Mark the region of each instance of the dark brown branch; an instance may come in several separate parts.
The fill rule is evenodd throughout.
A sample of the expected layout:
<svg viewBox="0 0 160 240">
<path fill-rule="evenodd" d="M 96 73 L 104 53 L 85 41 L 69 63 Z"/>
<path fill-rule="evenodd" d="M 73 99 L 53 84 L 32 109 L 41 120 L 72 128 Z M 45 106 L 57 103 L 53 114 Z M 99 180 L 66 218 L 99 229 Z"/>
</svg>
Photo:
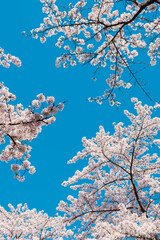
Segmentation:
<svg viewBox="0 0 160 240">
<path fill-rule="evenodd" d="M 86 212 L 80 213 L 82 214 L 77 215 L 72 218 L 68 220 L 66 220 L 66 222 L 69 221 L 70 222 L 76 220 L 76 219 L 81 217 L 87 214 L 91 214 L 94 213 L 92 214 L 97 213 L 110 213 L 119 211 L 122 209 L 116 208 L 115 209 L 111 209 L 97 210 L 90 210 Z M 125 209 L 133 209 L 133 207 L 128 207 Z"/>
<path fill-rule="evenodd" d="M 143 128 L 143 122 L 142 120 L 142 124 L 139 132 L 136 139 L 135 140 L 135 144 L 133 148 L 131 160 L 130 171 L 131 181 L 133 188 L 136 199 L 139 205 L 140 209 L 143 213 L 146 212 L 146 211 L 141 202 L 139 198 L 138 192 L 135 185 L 132 171 L 134 159 L 134 156 L 137 142 L 140 136 L 141 132 Z"/>
<path fill-rule="evenodd" d="M 105 155 L 103 148 L 102 149 L 102 153 L 107 160 L 111 163 L 119 168 L 120 168 L 125 172 L 130 175 L 130 172 L 128 171 L 124 168 L 110 159 Z"/>
<path fill-rule="evenodd" d="M 112 181 L 106 182 L 108 183 L 103 184 L 103 186 L 102 186 L 96 190 L 96 191 L 89 195 L 91 196 L 95 194 L 106 186 L 119 181 L 123 181 L 130 180 L 129 178 L 123 178 L 121 179 L 116 179 Z"/>
</svg>

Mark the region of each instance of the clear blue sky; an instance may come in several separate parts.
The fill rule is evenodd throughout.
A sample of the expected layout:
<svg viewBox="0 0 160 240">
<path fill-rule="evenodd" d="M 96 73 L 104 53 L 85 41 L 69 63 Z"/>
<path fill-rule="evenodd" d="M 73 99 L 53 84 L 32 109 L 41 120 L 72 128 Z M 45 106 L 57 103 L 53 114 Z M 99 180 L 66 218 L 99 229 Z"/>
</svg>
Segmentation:
<svg viewBox="0 0 160 240">
<path fill-rule="evenodd" d="M 43 127 L 42 133 L 32 143 L 31 162 L 36 168 L 37 172 L 32 176 L 27 173 L 25 182 L 21 183 L 14 179 L 10 168 L 10 164 L 0 162 L 0 171 L 1 193 L 0 204 L 6 208 L 9 202 L 16 206 L 19 203 L 27 203 L 30 208 L 42 209 L 50 215 L 54 215 L 56 206 L 60 200 L 65 200 L 68 194 L 72 194 L 71 189 L 62 187 L 61 183 L 74 173 L 82 164 L 67 165 L 67 161 L 73 157 L 82 147 L 81 140 L 84 135 L 88 138 L 94 137 L 100 125 L 104 126 L 106 131 L 113 131 L 112 122 L 127 121 L 122 111 L 127 108 L 132 111 L 134 106 L 130 103 L 130 95 L 121 94 L 119 97 L 122 102 L 122 106 L 117 110 L 116 107 L 112 107 L 106 102 L 102 105 L 87 102 L 86 99 L 91 96 L 93 97 L 102 94 L 106 87 L 105 79 L 107 79 L 107 68 L 95 83 L 92 79 L 93 69 L 88 66 L 77 66 L 73 68 L 64 69 L 55 67 L 55 58 L 60 54 L 59 49 L 55 47 L 55 39 L 49 38 L 45 44 L 41 44 L 39 40 L 24 37 L 20 34 L 24 30 L 29 32 L 32 28 L 38 27 L 44 16 L 41 9 L 42 6 L 39 0 L 14 0 L 1 1 L 0 21 L 1 23 L 0 42 L 0 46 L 5 49 L 5 52 L 19 57 L 22 61 L 22 67 L 18 68 L 13 65 L 8 69 L 0 68 L 0 78 L 10 90 L 12 93 L 16 94 L 17 98 L 16 103 L 21 102 L 26 108 L 38 93 L 43 93 L 47 96 L 53 95 L 57 102 L 67 100 L 64 111 L 58 113 L 56 123 L 48 127 Z M 149 84 L 145 87 L 152 93 L 152 95 L 156 100 L 160 100 L 160 81 L 158 63 L 155 67 L 151 67 L 142 72 L 140 76 Z M 145 103 L 152 104 L 138 88 L 133 88 L 132 92 L 127 92 L 134 96 L 136 96 Z"/>
</svg>

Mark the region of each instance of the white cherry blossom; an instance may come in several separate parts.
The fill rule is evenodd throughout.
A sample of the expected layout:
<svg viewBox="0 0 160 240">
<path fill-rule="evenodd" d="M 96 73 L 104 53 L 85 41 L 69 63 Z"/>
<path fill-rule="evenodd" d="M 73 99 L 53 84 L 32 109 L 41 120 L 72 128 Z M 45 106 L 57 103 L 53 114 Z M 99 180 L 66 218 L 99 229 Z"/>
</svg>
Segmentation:
<svg viewBox="0 0 160 240">
<path fill-rule="evenodd" d="M 101 104 L 103 100 L 108 99 L 111 105 L 119 105 L 120 103 L 115 98 L 115 90 L 118 89 L 131 87 L 130 79 L 124 81 L 122 78 L 123 69 L 127 69 L 132 79 L 132 82 L 136 82 L 149 98 L 151 98 L 142 85 L 137 79 L 132 67 L 136 63 L 136 59 L 139 54 L 141 49 L 145 51 L 150 58 L 150 63 L 152 66 L 156 64 L 158 58 L 160 58 L 160 37 L 160 19 L 159 15 L 160 7 L 160 0 L 150 0 L 140 1 L 136 0 L 127 2 L 123 5 L 123 1 L 105 0 L 84 0 L 74 1 L 68 4 L 62 1 L 45 0 L 41 1 L 43 5 L 42 11 L 46 14 L 39 28 L 31 30 L 31 34 L 27 34 L 23 32 L 24 35 L 36 38 L 40 37 L 41 42 L 44 43 L 48 37 L 52 37 L 58 36 L 56 46 L 60 48 L 63 47 L 64 53 L 59 57 L 57 57 L 56 64 L 57 67 L 64 66 L 62 67 L 74 66 L 79 63 L 88 63 L 96 67 L 95 74 L 102 67 L 107 67 L 107 77 L 106 75 L 108 87 L 102 96 L 94 98 L 89 98 L 89 101 L 96 101 Z M 94 80 L 96 80 L 94 75 Z"/>
<path fill-rule="evenodd" d="M 131 113 L 127 110 L 123 111 L 131 122 L 127 125 L 121 122 L 114 124 L 114 130 L 113 134 L 106 132 L 101 125 L 99 131 L 94 138 L 90 139 L 82 138 L 83 150 L 70 160 L 69 163 L 74 163 L 81 159 L 86 162 L 85 167 L 81 170 L 77 170 L 73 176 L 63 183 L 64 187 L 69 185 L 73 189 L 79 193 L 73 196 L 69 195 L 66 202 L 61 200 L 57 209 L 65 213 L 66 218 L 66 222 L 74 232 L 74 236 L 72 239 L 80 240 L 81 239 L 89 240 L 94 239 L 104 240 L 133 239 L 158 240 L 160 236 L 160 158 L 159 154 L 160 142 L 159 138 L 160 122 L 160 118 L 155 116 L 155 111 L 160 105 L 156 104 L 154 107 L 143 104 L 135 98 L 131 98 L 135 106 L 135 114 Z"/>
<path fill-rule="evenodd" d="M 72 231 L 70 230 L 66 230 L 65 225 L 63 222 L 63 218 L 59 216 L 51 217 L 50 217 L 43 211 L 39 211 L 39 212 L 35 209 L 30 210 L 25 203 L 23 207 L 22 204 L 17 205 L 17 208 L 15 208 L 10 204 L 7 206 L 9 207 L 9 211 L 6 210 L 2 207 L 0 207 L 0 239 L 3 240 L 10 240 L 17 239 L 21 240 L 28 239 L 32 240 L 53 239 L 62 240 L 64 236 L 66 238 L 72 235 Z"/>
</svg>

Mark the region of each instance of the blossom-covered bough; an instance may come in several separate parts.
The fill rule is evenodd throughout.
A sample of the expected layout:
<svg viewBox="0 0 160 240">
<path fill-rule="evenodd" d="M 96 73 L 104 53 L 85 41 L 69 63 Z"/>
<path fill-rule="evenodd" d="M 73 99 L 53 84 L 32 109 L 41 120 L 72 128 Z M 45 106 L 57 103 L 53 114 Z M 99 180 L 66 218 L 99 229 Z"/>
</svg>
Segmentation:
<svg viewBox="0 0 160 240">
<path fill-rule="evenodd" d="M 0 239 L 3 240 L 17 240 L 15 239 L 22 240 L 27 239 L 34 240 L 57 239 L 62 240 L 65 235 L 66 238 L 72 234 L 71 230 L 66 230 L 66 229 L 61 217 L 58 216 L 54 217 L 50 217 L 43 211 L 37 212 L 37 210 L 35 209 L 29 210 L 26 204 L 23 207 L 21 203 L 15 209 L 10 203 L 9 206 L 9 211 L 7 211 L 2 207 L 0 207 Z"/>
<path fill-rule="evenodd" d="M 75 3 L 70 3 L 66 5 L 63 1 L 49 0 L 41 0 L 43 7 L 43 11 L 47 16 L 43 19 L 43 23 L 38 28 L 31 30 L 31 34 L 22 33 L 25 35 L 35 38 L 40 37 L 41 42 L 44 43 L 48 37 L 59 35 L 59 36 L 56 46 L 63 49 L 64 53 L 56 60 L 57 67 L 61 66 L 66 67 L 69 65 L 73 66 L 79 63 L 85 64 L 88 63 L 96 67 L 95 73 L 102 67 L 108 66 L 112 72 L 106 80 L 109 87 L 102 96 L 94 98 L 89 98 L 90 101 L 96 101 L 101 104 L 103 100 L 108 99 L 111 105 L 115 104 L 119 105 L 119 103 L 115 98 L 114 89 L 130 88 L 131 84 L 130 81 L 136 82 L 148 97 L 153 100 L 143 87 L 142 83 L 137 79 L 132 67 L 135 62 L 135 58 L 139 53 L 142 48 L 150 57 L 150 64 L 155 65 L 157 60 L 160 56 L 160 40 L 159 36 L 160 32 L 160 17 L 159 19 L 160 4 L 160 0 L 151 0 L 139 1 L 135 0 L 131 1 L 107 0 L 93 0 L 89 1 L 85 0 L 80 0 Z M 130 76 L 129 80 L 125 81 L 121 78 L 123 72 L 126 67 L 128 69 Z M 136 67 L 138 71 L 140 69 Z"/>
<path fill-rule="evenodd" d="M 35 173 L 35 169 L 28 160 L 30 157 L 31 146 L 28 143 L 38 136 L 42 129 L 42 126 L 50 124 L 55 121 L 55 116 L 59 110 L 63 110 L 64 105 L 62 102 L 55 106 L 55 100 L 52 96 L 45 98 L 46 97 L 42 94 L 37 95 L 37 99 L 33 100 L 29 108 L 23 108 L 23 104 L 18 104 L 15 106 L 10 104 L 10 101 L 14 101 L 17 97 L 8 91 L 10 90 L 2 84 L 0 84 L 0 144 L 2 144 L 6 147 L 1 151 L 0 160 L 7 162 L 14 159 L 14 164 L 11 165 L 11 169 L 15 174 L 15 176 L 18 180 L 23 181 L 25 172 L 27 171 L 31 174 Z M 7 139 L 9 136 L 9 144 Z M 19 173 L 22 171 L 22 174 Z"/>
<path fill-rule="evenodd" d="M 71 188 L 78 191 L 78 197 L 68 196 L 68 202 L 61 201 L 57 209 L 66 213 L 65 223 L 78 228 L 74 235 L 73 239 L 82 239 L 89 240 L 94 239 L 105 240 L 137 239 L 150 240 L 159 239 L 160 235 L 160 157 L 158 156 L 160 145 L 160 140 L 158 134 L 160 127 L 160 118 L 153 116 L 155 110 L 160 107 L 159 103 L 153 107 L 144 105 L 135 98 L 131 98 L 135 105 L 136 114 L 133 114 L 126 110 L 124 111 L 131 123 L 127 127 L 121 122 L 114 125 L 114 133 L 105 132 L 104 128 L 101 126 L 99 131 L 94 138 L 88 140 L 84 137 L 82 140 L 84 149 L 76 155 L 69 163 L 74 163 L 81 159 L 86 162 L 86 166 L 81 170 L 77 170 L 73 176 L 63 183 L 64 186 L 71 185 Z"/>
<path fill-rule="evenodd" d="M 0 46 L 0 65 L 1 65 L 6 68 L 9 68 L 10 67 L 10 63 L 12 63 L 19 67 L 21 66 L 21 60 L 17 57 L 14 56 L 10 54 L 5 54 L 4 52 L 4 48 L 3 50 Z"/>
</svg>

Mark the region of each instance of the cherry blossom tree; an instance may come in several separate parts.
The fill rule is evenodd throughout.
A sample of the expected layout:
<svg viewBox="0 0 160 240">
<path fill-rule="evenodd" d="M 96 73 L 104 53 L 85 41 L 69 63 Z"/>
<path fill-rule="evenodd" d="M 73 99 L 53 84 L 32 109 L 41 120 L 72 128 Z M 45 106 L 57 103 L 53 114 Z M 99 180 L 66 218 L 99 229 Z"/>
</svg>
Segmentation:
<svg viewBox="0 0 160 240">
<path fill-rule="evenodd" d="M 30 158 L 30 152 L 32 148 L 28 143 L 38 136 L 38 135 L 42 130 L 42 126 L 46 126 L 52 123 L 56 120 L 55 116 L 59 110 L 62 111 L 65 103 L 60 103 L 57 105 L 55 105 L 55 99 L 52 95 L 46 98 L 42 93 L 37 95 L 37 99 L 33 100 L 31 104 L 28 108 L 24 108 L 21 103 L 14 105 L 9 103 L 17 98 L 14 94 L 10 93 L 8 88 L 4 86 L 4 84 L 0 82 L 0 143 L 4 147 L 0 154 L 0 161 L 7 162 L 12 160 L 15 162 L 11 166 L 11 170 L 14 172 L 14 176 L 20 181 L 24 181 L 25 177 L 24 176 L 26 172 L 33 174 L 35 173 L 35 168 L 28 159 Z M 3 67 L 10 67 L 10 62 L 13 62 L 16 66 L 21 66 L 21 63 L 20 59 L 16 57 L 9 54 L 6 55 L 2 49 L 0 49 L 1 53 L 0 57 L 1 61 Z"/>
<path fill-rule="evenodd" d="M 131 123 L 126 126 L 121 122 L 117 124 L 114 123 L 114 134 L 105 131 L 101 125 L 99 131 L 94 138 L 88 140 L 84 137 L 82 140 L 84 149 L 69 161 L 69 163 L 75 163 L 81 158 L 88 163 L 81 171 L 77 170 L 73 176 L 63 183 L 64 186 L 71 185 L 72 190 L 78 190 L 77 197 L 69 195 L 67 202 L 61 201 L 56 209 L 65 213 L 63 217 L 57 214 L 55 217 L 50 217 L 42 212 L 37 213 L 36 209 L 30 210 L 26 206 L 18 205 L 16 210 L 12 205 L 9 205 L 11 211 L 6 211 L 2 206 L 0 209 L 0 233 L 1 239 L 32 239 L 36 240 L 49 239 L 81 239 L 89 240 L 93 239 L 108 240 L 136 239 L 145 240 L 158 240 L 160 236 L 160 158 L 158 154 L 160 146 L 159 132 L 160 128 L 160 118 L 155 116 L 155 110 L 160 107 L 158 103 L 154 107 L 142 104 L 137 98 L 131 98 L 135 105 L 135 113 L 133 114 L 126 110 L 124 112 L 128 119 Z"/>
<path fill-rule="evenodd" d="M 88 140 L 84 137 L 82 140 L 84 149 L 69 161 L 69 163 L 74 163 L 81 159 L 86 162 L 86 166 L 81 170 L 77 170 L 73 176 L 63 183 L 64 186 L 70 185 L 71 189 L 78 191 L 78 197 L 68 195 L 68 202 L 60 201 L 57 209 L 66 213 L 65 221 L 67 225 L 76 227 L 77 231 L 75 230 L 73 239 L 83 239 L 116 240 L 127 239 L 158 240 L 160 236 L 160 157 L 158 156 L 160 145 L 160 141 L 158 133 L 160 129 L 160 118 L 153 116 L 155 111 L 160 105 L 156 103 L 155 107 L 144 105 L 134 97 L 131 102 L 135 102 L 135 107 L 136 113 L 134 114 L 126 110 L 124 112 L 131 123 L 127 126 L 122 123 L 114 124 L 114 134 L 105 131 L 101 125 L 99 131 L 94 138 Z"/>
<path fill-rule="evenodd" d="M 102 67 L 108 67 L 111 71 L 111 73 L 106 80 L 108 87 L 102 96 L 94 98 L 89 98 L 90 101 L 96 101 L 101 104 L 103 100 L 109 99 L 111 105 L 115 104 L 119 105 L 119 102 L 115 98 L 115 89 L 128 88 L 132 87 L 130 81 L 131 81 L 139 85 L 146 95 L 152 100 L 151 96 L 145 90 L 142 83 L 137 78 L 133 69 L 133 63 L 135 67 L 135 59 L 141 50 L 145 50 L 150 58 L 150 65 L 155 65 L 157 60 L 160 56 L 160 40 L 159 36 L 160 32 L 160 21 L 159 17 L 160 5 L 160 0 L 147 0 L 141 1 L 133 0 L 129 1 L 107 0 L 93 0 L 89 1 L 85 0 L 80 0 L 75 3 L 70 3 L 66 5 L 63 1 L 49 0 L 40 0 L 43 5 L 42 9 L 46 16 L 38 28 L 31 30 L 31 34 L 22 33 L 25 35 L 35 38 L 40 37 L 40 41 L 44 43 L 48 37 L 51 37 L 55 35 L 59 35 L 56 46 L 60 48 L 63 48 L 61 56 L 57 58 L 56 62 L 57 68 L 62 65 L 66 68 L 69 65 L 73 66 L 79 63 L 85 64 L 87 63 L 96 67 L 95 73 Z M 129 80 L 124 81 L 121 77 L 124 69 L 128 69 L 130 76 Z M 138 72 L 140 70 L 137 66 Z"/>
<path fill-rule="evenodd" d="M 26 204 L 23 207 L 22 204 L 19 204 L 16 209 L 10 204 L 9 205 L 9 211 L 7 211 L 2 207 L 0 207 L 0 239 L 3 240 L 8 239 L 6 240 L 20 239 L 18 240 L 29 239 L 34 240 L 53 239 L 57 239 L 62 240 L 64 236 L 67 237 L 71 235 L 72 234 L 71 230 L 66 230 L 66 229 L 61 217 L 58 216 L 54 217 L 50 217 L 43 211 L 37 212 L 37 210 L 35 209 L 29 210 Z"/>
</svg>

